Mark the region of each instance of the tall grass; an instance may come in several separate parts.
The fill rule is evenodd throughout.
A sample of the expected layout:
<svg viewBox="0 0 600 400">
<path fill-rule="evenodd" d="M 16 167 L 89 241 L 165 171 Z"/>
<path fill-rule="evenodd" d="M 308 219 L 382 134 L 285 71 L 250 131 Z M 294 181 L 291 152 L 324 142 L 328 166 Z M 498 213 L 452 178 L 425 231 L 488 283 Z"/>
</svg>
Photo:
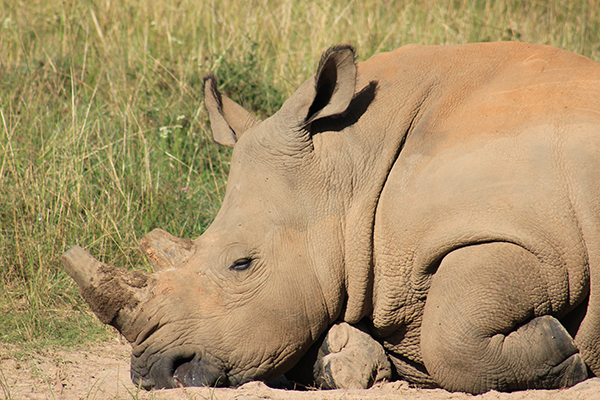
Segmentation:
<svg viewBox="0 0 600 400">
<path fill-rule="evenodd" d="M 59 256 L 74 244 L 80 244 L 101 260 L 132 268 L 148 268 L 136 246 L 142 236 L 158 226 L 182 237 L 199 237 L 219 208 L 228 169 L 229 150 L 212 145 L 201 98 L 202 75 L 212 70 L 220 78 L 221 89 L 263 118 L 273 113 L 293 90 L 312 73 L 321 51 L 338 42 L 356 45 L 361 59 L 408 43 L 447 44 L 481 41 L 518 40 L 558 46 L 600 60 L 600 0 L 476 1 L 403 1 L 385 0 L 301 1 L 101 0 L 8 0 L 0 3 L 0 341 L 75 341 L 106 336 L 106 331 L 88 314 L 75 287 L 58 264 Z"/>
</svg>

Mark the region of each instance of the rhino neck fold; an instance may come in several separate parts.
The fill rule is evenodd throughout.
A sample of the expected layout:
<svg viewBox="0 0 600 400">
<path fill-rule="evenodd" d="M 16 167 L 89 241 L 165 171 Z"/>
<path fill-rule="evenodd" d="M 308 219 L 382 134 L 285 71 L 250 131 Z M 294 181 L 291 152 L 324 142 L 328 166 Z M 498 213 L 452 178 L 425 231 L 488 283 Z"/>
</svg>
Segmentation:
<svg viewBox="0 0 600 400">
<path fill-rule="evenodd" d="M 345 267 L 347 300 L 342 315 L 345 322 L 356 323 L 371 312 L 373 291 L 373 238 L 375 215 L 379 198 L 391 170 L 399 156 L 406 140 L 421 119 L 420 110 L 431 92 L 431 86 L 426 86 L 400 104 L 396 101 L 396 107 L 386 105 L 385 89 L 379 89 L 380 82 L 370 81 L 366 86 L 364 82 L 369 76 L 362 76 L 363 83 L 357 87 L 365 87 L 356 97 L 360 96 L 368 88 L 376 84 L 377 95 L 369 104 L 368 109 L 350 129 L 352 137 L 346 139 L 358 151 L 371 150 L 367 155 L 361 154 L 352 158 L 353 162 L 353 171 L 348 175 L 352 181 L 347 183 L 352 189 L 349 203 L 346 208 L 345 239 Z M 380 115 L 393 114 L 393 120 L 400 122 L 394 125 L 380 119 Z"/>
</svg>

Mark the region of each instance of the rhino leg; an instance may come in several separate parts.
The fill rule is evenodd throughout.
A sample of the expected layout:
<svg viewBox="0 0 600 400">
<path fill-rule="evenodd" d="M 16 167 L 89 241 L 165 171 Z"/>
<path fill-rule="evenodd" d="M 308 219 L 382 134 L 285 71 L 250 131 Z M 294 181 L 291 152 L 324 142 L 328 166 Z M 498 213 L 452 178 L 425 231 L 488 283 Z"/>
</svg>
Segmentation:
<svg viewBox="0 0 600 400">
<path fill-rule="evenodd" d="M 503 391 L 533 388 L 557 388 L 570 386 L 587 378 L 587 368 L 569 334 L 556 318 L 549 315 L 552 299 L 543 268 L 536 257 L 521 247 L 507 243 L 489 243 L 462 248 L 451 253 L 444 258 L 432 280 L 424 311 L 421 335 L 421 348 L 426 368 L 439 385 L 449 390 L 480 393 L 493 389 Z"/>
<path fill-rule="evenodd" d="M 341 322 L 334 325 L 325 333 L 323 337 L 299 363 L 295 368 L 286 375 L 290 380 L 300 381 L 304 384 L 311 385 L 324 389 L 334 389 L 338 388 L 351 389 L 369 388 L 378 381 L 391 380 L 392 370 L 390 362 L 381 344 L 371 337 L 363 326 L 359 325 L 355 326 Z"/>
</svg>

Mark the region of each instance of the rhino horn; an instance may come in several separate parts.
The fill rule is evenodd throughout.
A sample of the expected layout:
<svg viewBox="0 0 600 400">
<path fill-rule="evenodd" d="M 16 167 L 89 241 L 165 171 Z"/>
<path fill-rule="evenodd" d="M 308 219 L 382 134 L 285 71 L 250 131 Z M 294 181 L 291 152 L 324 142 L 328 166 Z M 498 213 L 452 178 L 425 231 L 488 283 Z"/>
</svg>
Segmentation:
<svg viewBox="0 0 600 400">
<path fill-rule="evenodd" d="M 102 323 L 112 325 L 124 335 L 127 340 L 131 342 L 135 341 L 138 331 L 135 327 L 135 317 L 140 305 L 150 297 L 150 289 L 154 281 L 153 276 L 147 272 L 139 271 L 131 271 L 103 263 L 97 260 L 82 248 L 78 246 L 74 246 L 61 257 L 62 265 L 79 286 L 82 296 Z"/>
<path fill-rule="evenodd" d="M 143 237 L 140 243 L 140 248 L 156 271 L 160 271 L 174 268 L 184 263 L 193 252 L 194 248 L 193 243 L 190 239 L 184 239 L 176 237 L 161 229 L 155 229 Z"/>
</svg>

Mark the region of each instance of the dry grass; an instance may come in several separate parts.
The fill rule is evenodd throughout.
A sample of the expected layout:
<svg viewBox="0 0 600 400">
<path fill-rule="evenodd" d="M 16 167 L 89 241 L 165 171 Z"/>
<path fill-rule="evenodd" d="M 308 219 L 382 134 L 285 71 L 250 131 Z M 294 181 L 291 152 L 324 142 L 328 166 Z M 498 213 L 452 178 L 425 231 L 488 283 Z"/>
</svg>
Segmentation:
<svg viewBox="0 0 600 400">
<path fill-rule="evenodd" d="M 312 73 L 321 51 L 335 43 L 350 43 L 357 46 L 361 59 L 408 43 L 443 44 L 505 40 L 518 40 L 554 45 L 600 60 L 600 4 L 597 0 L 565 1 L 412 1 L 376 0 L 312 1 L 204 1 L 180 0 L 118 1 L 7 0 L 0 5 L 0 235 L 0 341 L 73 341 L 105 335 L 105 330 L 85 311 L 75 288 L 58 263 L 59 256 L 74 243 L 84 246 L 100 259 L 128 267 L 147 267 L 136 247 L 140 237 L 157 226 L 183 237 L 198 237 L 218 210 L 228 168 L 229 150 L 212 146 L 200 96 L 203 75 L 212 70 L 220 79 L 222 89 L 262 117 L 273 113 L 293 90 Z"/>
</svg>

